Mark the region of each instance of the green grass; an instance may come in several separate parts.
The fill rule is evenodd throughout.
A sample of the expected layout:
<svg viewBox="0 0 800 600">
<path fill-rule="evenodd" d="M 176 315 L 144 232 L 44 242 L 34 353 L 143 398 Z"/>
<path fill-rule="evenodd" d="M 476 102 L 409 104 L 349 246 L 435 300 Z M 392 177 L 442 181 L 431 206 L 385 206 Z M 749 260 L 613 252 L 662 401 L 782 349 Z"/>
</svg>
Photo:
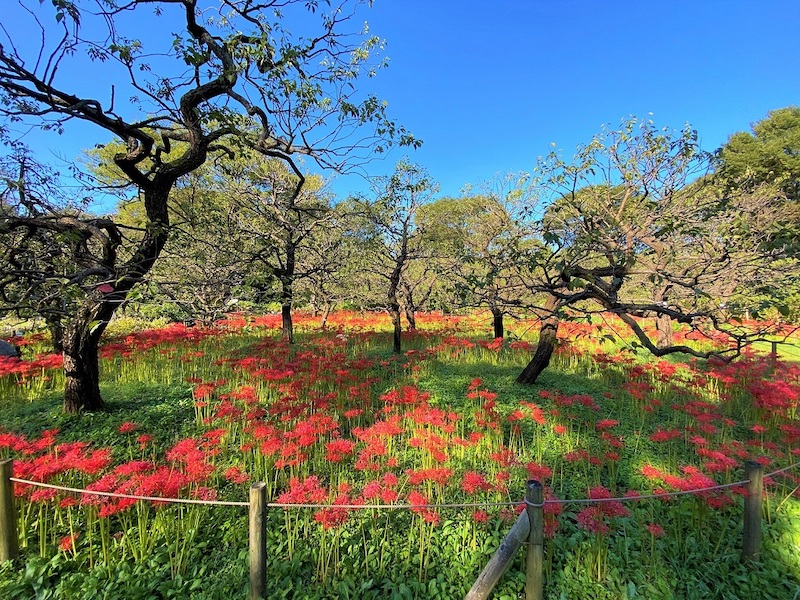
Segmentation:
<svg viewBox="0 0 800 600">
<path fill-rule="evenodd" d="M 59 428 L 58 443 L 88 441 L 91 449 L 111 448 L 113 463 L 92 478 L 66 470 L 51 480 L 83 487 L 116 466 L 141 457 L 180 471 L 185 465 L 164 455 L 177 442 L 224 430 L 224 436 L 203 455 L 213 469 L 201 482 L 227 500 L 246 500 L 248 483 L 227 482 L 222 473 L 231 465 L 268 481 L 272 500 L 290 488 L 292 479 L 318 476 L 331 502 L 344 482 L 359 496 L 368 482 L 389 473 L 398 476 L 398 501 L 405 502 L 413 490 L 434 502 L 521 500 L 528 474 L 524 464 L 534 462 L 553 470 L 545 480 L 556 498 L 584 498 L 598 485 L 620 496 L 631 489 L 647 493 L 669 484 L 646 478 L 641 469 L 647 464 L 673 477 L 684 477 L 683 467 L 697 467 L 702 473 L 710 459 L 696 452 L 704 446 L 742 461 L 730 445 L 737 440 L 748 457 L 767 456 L 775 469 L 794 461 L 781 426 L 798 426 L 795 409 L 757 409 L 748 386 L 762 377 L 800 391 L 798 375 L 790 365 L 762 367 L 756 359 L 734 374 L 732 384 L 721 383 L 701 366 L 684 366 L 664 381 L 640 354 L 610 365 L 593 359 L 594 345 L 578 345 L 573 352 L 557 355 L 536 386 L 522 386 L 513 381 L 529 356 L 526 351 L 442 344 L 450 332 L 409 337 L 407 348 L 418 353 L 397 359 L 388 352 L 389 335 L 345 330 L 345 341 L 299 326 L 298 344 L 290 350 L 276 341 L 274 331 L 253 326 L 195 340 L 169 341 L 103 362 L 105 411 L 68 417 L 60 412 L 57 379 L 20 386 L 1 380 L 0 430 L 36 439 L 44 429 Z M 573 599 L 800 598 L 800 505 L 792 481 L 781 477 L 769 489 L 760 562 L 752 566 L 741 564 L 742 497 L 716 510 L 695 496 L 627 504 L 628 514 L 603 518 L 609 533 L 596 534 L 578 525 L 585 505 L 569 504 L 554 519 L 559 528 L 546 542 L 545 597 Z M 85 505 L 62 510 L 50 503 L 22 502 L 25 547 L 19 563 L 0 566 L 0 598 L 243 598 L 247 589 L 247 511 L 235 507 L 189 508 L 139 506 L 99 520 Z M 485 522 L 475 522 L 472 509 L 439 509 L 436 525 L 407 510 L 351 513 L 345 523 L 327 530 L 316 521 L 312 509 L 268 511 L 268 584 L 271 598 L 462 598 L 511 526 L 499 508 L 488 508 Z M 318 435 L 298 465 L 278 467 L 255 448 L 244 450 L 256 423 L 268 424 L 287 435 L 314 415 L 332 417 L 338 433 Z M 386 454 L 375 458 L 379 471 L 356 469 L 356 456 L 367 444 L 357 433 L 396 414 L 404 431 L 386 441 Z M 284 404 L 283 411 L 248 420 L 245 416 L 201 418 L 244 403 L 223 396 L 252 385 L 263 408 Z M 524 589 L 523 551 L 495 590 L 494 599 L 520 598 Z M 454 431 L 411 419 L 414 407 L 456 413 Z M 407 385 L 429 394 L 431 399 L 388 408 L 381 395 Z M 207 398 L 210 406 L 197 410 L 189 377 L 226 381 Z M 356 442 L 354 454 L 339 464 L 325 459 L 325 444 L 336 436 Z M 293 376 L 272 381 L 232 360 L 256 358 L 263 369 L 292 368 Z M 497 488 L 471 496 L 460 486 L 467 471 L 478 472 Z M 453 472 L 445 483 L 412 484 L 410 473 L 444 467 Z M 615 450 L 595 426 L 605 418 L 619 422 L 609 430 L 622 445 Z M 71 522 L 80 533 L 74 551 L 57 549 Z M 442 440 L 445 456 L 442 462 L 412 439 L 434 444 L 432 435 Z M 743 476 L 738 467 L 709 474 L 720 484 Z M 679 430 L 680 436 L 663 443 L 650 439 L 657 430 Z M 691 416 L 684 406 L 699 401 L 710 418 Z M 31 457 L 0 446 L 0 454 L 23 462 Z M 469 396 L 473 379 L 480 378 L 483 398 Z M 141 432 L 154 437 L 143 451 L 134 440 Z M 120 434 L 118 427 L 129 420 L 138 426 L 134 434 Z M 645 527 L 654 523 L 663 526 L 664 537 L 652 537 Z M 514 463 L 504 467 L 494 455 L 507 450 Z M 531 418 L 530 402 L 542 410 L 541 423 Z M 470 446 L 456 442 L 470 434 L 482 436 Z M 600 462 L 567 459 L 580 451 Z M 342 415 L 355 408 L 366 412 L 350 419 Z M 689 441 L 700 434 L 707 439 L 705 446 Z M 464 345 L 480 341 L 469 330 Z M 760 435 L 751 429 L 756 422 L 767 428 Z M 615 460 L 602 458 L 611 449 L 619 453 Z M 508 419 L 520 409 L 527 417 Z M 136 557 L 137 546 L 148 550 Z"/>
</svg>

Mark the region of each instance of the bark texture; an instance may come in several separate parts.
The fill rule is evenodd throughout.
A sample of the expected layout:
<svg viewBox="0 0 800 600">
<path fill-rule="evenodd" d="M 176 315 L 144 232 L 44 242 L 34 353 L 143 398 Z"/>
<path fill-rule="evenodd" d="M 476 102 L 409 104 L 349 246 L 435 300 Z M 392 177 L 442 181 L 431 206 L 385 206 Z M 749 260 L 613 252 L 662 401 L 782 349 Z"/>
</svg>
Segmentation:
<svg viewBox="0 0 800 600">
<path fill-rule="evenodd" d="M 538 377 L 549 365 L 556 343 L 559 322 L 558 311 L 559 303 L 557 298 L 551 298 L 546 305 L 547 314 L 542 320 L 539 336 L 539 340 L 533 358 L 517 378 L 517 383 L 530 384 L 535 383 Z"/>
</svg>

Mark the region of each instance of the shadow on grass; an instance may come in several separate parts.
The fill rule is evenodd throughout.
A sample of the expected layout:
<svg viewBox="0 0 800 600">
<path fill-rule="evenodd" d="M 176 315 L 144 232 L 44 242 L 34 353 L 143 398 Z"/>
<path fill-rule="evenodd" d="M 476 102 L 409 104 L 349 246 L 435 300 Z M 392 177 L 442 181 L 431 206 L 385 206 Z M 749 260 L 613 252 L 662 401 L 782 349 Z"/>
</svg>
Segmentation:
<svg viewBox="0 0 800 600">
<path fill-rule="evenodd" d="M 158 431 L 168 431 L 174 433 L 175 439 L 196 433 L 194 406 L 190 388 L 182 385 L 128 384 L 110 384 L 101 385 L 101 392 L 107 406 L 106 410 L 75 415 L 65 414 L 62 409 L 63 396 L 58 391 L 49 391 L 39 399 L 29 402 L 15 401 L 0 405 L 0 421 L 2 428 L 31 437 L 38 437 L 43 430 L 58 428 L 60 441 L 92 440 L 94 444 L 101 445 L 119 443 L 120 435 L 117 429 L 122 422 L 131 421 L 138 426 L 132 435 L 134 439 L 143 433 Z"/>
<path fill-rule="evenodd" d="M 556 366 L 552 366 L 543 372 L 538 381 L 532 385 L 518 384 L 515 379 L 523 369 L 519 366 L 494 363 L 488 360 L 457 364 L 435 360 L 431 360 L 426 370 L 431 373 L 431 377 L 421 376 L 420 387 L 436 396 L 440 406 L 445 403 L 455 409 L 462 408 L 470 383 L 476 378 L 482 379 L 482 388 L 498 393 L 498 407 L 517 407 L 518 401 L 540 402 L 539 393 L 543 391 L 558 391 L 566 395 L 587 394 L 596 397 L 613 390 L 610 383 L 598 377 L 591 377 L 567 372 Z"/>
</svg>

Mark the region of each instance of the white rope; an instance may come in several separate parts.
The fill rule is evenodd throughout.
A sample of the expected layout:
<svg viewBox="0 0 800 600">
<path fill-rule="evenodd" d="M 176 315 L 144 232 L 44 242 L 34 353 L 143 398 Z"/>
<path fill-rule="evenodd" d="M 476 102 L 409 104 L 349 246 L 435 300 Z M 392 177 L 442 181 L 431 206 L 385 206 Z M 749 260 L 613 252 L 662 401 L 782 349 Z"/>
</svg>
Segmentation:
<svg viewBox="0 0 800 600">
<path fill-rule="evenodd" d="M 221 506 L 249 506 L 248 502 L 220 501 L 174 498 L 142 496 L 138 496 L 113 492 L 95 491 L 78 488 L 73 488 L 20 479 L 13 477 L 9 479 L 13 482 L 46 488 L 82 494 L 139 500 L 158 502 L 173 503 L 195 504 Z"/>
</svg>

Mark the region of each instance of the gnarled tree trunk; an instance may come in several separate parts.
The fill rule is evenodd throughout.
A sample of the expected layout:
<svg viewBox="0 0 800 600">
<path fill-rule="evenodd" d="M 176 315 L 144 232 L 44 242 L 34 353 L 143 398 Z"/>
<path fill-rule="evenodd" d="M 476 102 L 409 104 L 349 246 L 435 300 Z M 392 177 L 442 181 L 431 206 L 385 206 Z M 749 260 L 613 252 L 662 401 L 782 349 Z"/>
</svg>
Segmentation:
<svg viewBox="0 0 800 600">
<path fill-rule="evenodd" d="M 100 410 L 106 407 L 100 393 L 99 382 L 99 355 L 98 350 L 100 338 L 118 304 L 104 294 L 101 298 L 88 298 L 67 326 L 62 340 L 65 383 L 63 408 L 66 413 L 76 413 L 86 410 Z"/>
<path fill-rule="evenodd" d="M 517 383 L 530 384 L 535 383 L 538 377 L 549 365 L 551 357 L 555 347 L 557 332 L 559 321 L 558 311 L 559 307 L 559 300 L 555 297 L 551 297 L 546 304 L 546 314 L 541 323 L 538 343 L 533 358 L 517 378 Z"/>
<path fill-rule="evenodd" d="M 169 223 L 168 210 L 168 196 L 174 181 L 169 179 L 167 181 L 144 190 L 144 198 L 150 225 L 130 260 L 119 269 L 114 269 L 115 253 L 110 252 L 107 267 L 112 274 L 113 286 L 108 284 L 90 292 L 65 329 L 63 340 L 63 356 L 66 381 L 64 392 L 64 412 L 77 413 L 84 410 L 98 410 L 106 407 L 99 389 L 99 342 L 115 311 L 123 305 L 130 291 L 150 270 L 160 254 L 167 240 Z M 110 288 L 103 292 L 102 287 Z"/>
</svg>

